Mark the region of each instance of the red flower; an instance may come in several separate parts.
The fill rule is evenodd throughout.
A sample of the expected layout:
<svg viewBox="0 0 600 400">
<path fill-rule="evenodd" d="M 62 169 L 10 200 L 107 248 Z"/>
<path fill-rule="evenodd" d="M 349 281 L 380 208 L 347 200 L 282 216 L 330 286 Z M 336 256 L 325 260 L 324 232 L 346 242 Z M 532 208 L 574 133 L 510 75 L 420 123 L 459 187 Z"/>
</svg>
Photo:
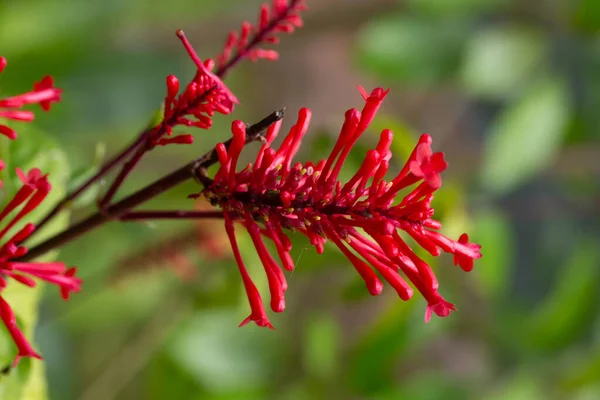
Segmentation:
<svg viewBox="0 0 600 400">
<path fill-rule="evenodd" d="M 203 62 L 198 56 L 182 31 L 178 29 L 177 34 L 193 62 L 197 65 L 197 71 L 194 77 L 181 93 L 179 79 L 173 75 L 169 75 L 166 79 L 167 93 L 164 106 L 163 121 L 155 127 L 150 134 L 150 146 L 162 146 L 170 144 L 189 144 L 193 142 L 193 137 L 188 134 L 180 135 L 170 138 L 164 138 L 165 134 L 171 137 L 174 126 L 192 126 L 208 130 L 212 124 L 211 117 L 217 112 L 227 115 L 233 111 L 234 105 L 238 100 L 217 75 L 211 72 L 214 66 L 214 60 L 208 59 Z"/>
<path fill-rule="evenodd" d="M 18 348 L 18 352 L 13 365 L 16 365 L 21 357 L 42 358 L 32 347 L 18 327 L 15 315 L 10 306 L 2 296 L 2 291 L 7 285 L 7 279 L 10 278 L 22 284 L 32 287 L 36 285 L 34 278 L 54 284 L 58 286 L 64 299 L 68 299 L 70 292 L 79 292 L 81 280 L 75 277 L 76 268 L 67 268 L 62 262 L 21 262 L 16 259 L 27 254 L 27 249 L 19 244 L 34 232 L 35 225 L 28 223 L 3 243 L 0 247 L 0 317 Z M 17 173 L 24 184 L 0 213 L 0 221 L 4 220 L 8 215 L 20 209 L 8 222 L 0 232 L 0 240 L 4 239 L 7 234 L 13 227 L 42 202 L 49 192 L 51 188 L 46 176 L 41 174 L 40 170 L 34 169 L 25 174 L 17 168 Z"/>
<path fill-rule="evenodd" d="M 266 140 L 253 163 L 237 172 L 237 161 L 245 141 L 245 125 L 239 120 L 232 124 L 233 140 L 228 150 L 222 143 L 217 146 L 220 167 L 212 183 L 202 193 L 214 204 L 220 205 L 224 211 L 226 227 L 251 305 L 252 313 L 242 324 L 252 320 L 260 326 L 272 327 L 266 315 L 261 298 L 245 268 L 235 238 L 233 222 L 240 221 L 249 233 L 264 266 L 270 289 L 272 311 L 279 312 L 285 308 L 284 294 L 287 284 L 281 268 L 268 252 L 263 242 L 263 237 L 272 240 L 285 270 L 292 270 L 294 266 L 290 255 L 291 243 L 284 230 L 296 230 L 307 236 L 319 254 L 323 252 L 325 242 L 329 240 L 342 251 L 365 282 L 372 296 L 381 293 L 383 286 L 380 277 L 389 283 L 403 300 L 411 299 L 414 291 L 406 279 L 423 295 L 428 304 L 425 317 L 428 322 L 432 313 L 444 317 L 456 308 L 439 294 L 437 279 L 428 264 L 419 258 L 399 232 L 403 231 L 435 257 L 443 251 L 451 254 L 466 272 L 472 268 L 473 260 L 481 257 L 479 245 L 469 243 L 466 233 L 457 242 L 439 233 L 440 223 L 432 219 L 434 211 L 431 207 L 434 192 L 442 185 L 439 175 L 447 166 L 442 153 L 431 153 L 431 136 L 424 134 L 400 172 L 389 182 L 383 179 L 388 171 L 393 133 L 387 129 L 382 132 L 377 147 L 367 152 L 363 164 L 347 183 L 338 181 L 339 173 L 349 153 L 360 136 L 370 124 L 388 91 L 378 88 L 368 94 L 359 87 L 366 103 L 362 111 L 348 110 L 337 141 L 329 157 L 316 163 L 291 163 L 307 130 L 311 113 L 307 108 L 301 109 L 296 123 L 277 150 L 270 147 L 281 126 L 280 121 L 269 128 Z M 397 202 L 399 191 L 409 187 L 413 189 Z"/>
<path fill-rule="evenodd" d="M 0 118 L 13 120 L 30 122 L 34 119 L 34 115 L 32 111 L 22 109 L 25 105 L 32 104 L 40 104 L 44 111 L 49 111 L 51 103 L 60 101 L 61 90 L 53 87 L 53 79 L 49 76 L 45 76 L 40 82 L 35 83 L 32 91 L 16 96 L 0 99 Z M 17 136 L 15 131 L 6 125 L 0 123 L 0 133 L 13 141 Z M 0 73 L 3 71 L 7 64 L 6 58 L 0 56 Z"/>
<path fill-rule="evenodd" d="M 254 62 L 260 59 L 276 60 L 279 56 L 278 52 L 274 50 L 255 48 L 262 44 L 277 44 L 280 39 L 276 36 L 278 32 L 291 33 L 297 28 L 302 27 L 303 23 L 299 13 L 307 8 L 303 0 L 273 0 L 270 9 L 268 4 L 262 4 L 259 16 L 258 24 L 254 26 L 247 21 L 243 22 L 240 32 L 232 31 L 228 37 L 223 51 L 217 58 L 218 69 L 217 74 L 222 77 L 228 68 L 243 58 L 247 58 Z"/>
</svg>

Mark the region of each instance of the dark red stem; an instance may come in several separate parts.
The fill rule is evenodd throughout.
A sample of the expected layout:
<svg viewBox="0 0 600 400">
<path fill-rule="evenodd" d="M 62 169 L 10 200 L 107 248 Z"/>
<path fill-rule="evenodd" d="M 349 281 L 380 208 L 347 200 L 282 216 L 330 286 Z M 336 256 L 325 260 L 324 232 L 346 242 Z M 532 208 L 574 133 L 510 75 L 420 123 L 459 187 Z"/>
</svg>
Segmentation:
<svg viewBox="0 0 600 400">
<path fill-rule="evenodd" d="M 23 261 L 31 260 L 74 239 L 91 230 L 113 219 L 118 219 L 135 207 L 187 180 L 193 178 L 200 180 L 207 168 L 218 162 L 217 150 L 213 149 L 201 157 L 185 165 L 179 169 L 161 178 L 120 201 L 93 215 L 30 249 L 29 253 L 18 259 Z M 246 144 L 261 139 L 270 125 L 283 118 L 284 110 L 278 110 L 247 129 Z M 232 138 L 223 144 L 229 149 Z"/>
<path fill-rule="evenodd" d="M 173 127 L 181 117 L 188 114 L 190 110 L 194 108 L 199 104 L 206 100 L 216 87 L 211 87 L 199 96 L 185 108 L 174 114 L 167 120 L 162 122 L 159 126 L 150 131 L 145 136 L 145 144 L 137 148 L 137 150 L 129 160 L 124 164 L 119 173 L 107 191 L 98 204 L 100 209 L 105 209 L 125 180 L 145 154 L 155 146 L 151 142 L 163 137 L 169 127 Z"/>
<path fill-rule="evenodd" d="M 74 200 L 83 192 L 118 165 L 134 151 L 145 139 L 148 134 L 148 131 L 143 131 L 133 143 L 120 153 L 104 164 L 98 172 L 87 180 L 79 187 L 75 190 L 67 194 L 37 225 L 36 232 L 40 231 L 42 227 L 50 221 L 56 215 L 61 211 L 70 203 Z"/>
<path fill-rule="evenodd" d="M 146 211 L 128 212 L 120 217 L 120 220 L 125 221 L 132 221 L 160 219 L 209 219 L 216 218 L 218 219 L 223 218 L 223 211 L 199 211 L 177 210 L 150 210 Z"/>
</svg>

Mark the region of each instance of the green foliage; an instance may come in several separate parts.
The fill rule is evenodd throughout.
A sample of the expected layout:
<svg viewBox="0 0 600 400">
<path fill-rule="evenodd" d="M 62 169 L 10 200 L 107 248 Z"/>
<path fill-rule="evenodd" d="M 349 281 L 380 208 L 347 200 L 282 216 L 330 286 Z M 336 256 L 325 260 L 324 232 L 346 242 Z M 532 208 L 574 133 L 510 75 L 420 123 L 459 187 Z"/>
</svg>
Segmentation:
<svg viewBox="0 0 600 400">
<path fill-rule="evenodd" d="M 426 19 L 419 19 L 402 15 L 391 15 L 373 21 L 364 27 L 359 37 L 358 48 L 359 62 L 370 71 L 387 80 L 413 85 L 425 85 L 439 82 L 452 76 L 452 72 L 457 66 L 460 47 L 463 35 L 466 33 L 464 25 L 445 20 L 434 25 Z"/>
<path fill-rule="evenodd" d="M 473 239 L 483 247 L 485 256 L 478 263 L 477 279 L 478 283 L 478 290 L 482 296 L 487 298 L 491 301 L 503 302 L 510 291 L 511 281 L 515 271 L 511 269 L 515 261 L 515 251 L 514 236 L 508 216 L 496 210 L 487 210 L 476 215 Z"/>
<path fill-rule="evenodd" d="M 526 27 L 513 26 L 488 29 L 471 38 L 467 47 L 464 62 L 461 69 L 461 77 L 467 91 L 474 95 L 492 99 L 509 99 L 519 95 L 522 89 L 526 88 L 530 76 L 544 73 L 546 69 L 546 43 L 540 33 Z"/>
<path fill-rule="evenodd" d="M 589 325 L 588 321 L 596 316 L 599 308 L 595 305 L 598 304 L 597 283 L 600 278 L 600 272 L 597 267 L 600 263 L 600 253 L 594 240 L 580 243 L 574 250 L 570 259 L 561 269 L 554 288 L 549 296 L 537 307 L 533 318 L 528 319 L 528 325 L 530 336 L 530 347 L 534 349 L 547 350 L 557 350 L 569 345 L 585 332 Z"/>
<path fill-rule="evenodd" d="M 569 115 L 569 105 L 566 90 L 563 83 L 555 78 L 547 78 L 532 84 L 525 94 L 502 113 L 495 124 L 491 128 L 486 146 L 482 170 L 482 185 L 487 189 L 496 193 L 505 193 L 525 182 L 551 163 L 563 140 Z"/>
<path fill-rule="evenodd" d="M 412 10 L 425 14 L 431 15 L 440 18 L 448 18 L 448 16 L 453 16 L 457 17 L 468 16 L 482 12 L 491 10 L 507 4 L 508 0 L 448 0 L 444 1 L 436 0 L 409 0 L 408 3 Z"/>
</svg>

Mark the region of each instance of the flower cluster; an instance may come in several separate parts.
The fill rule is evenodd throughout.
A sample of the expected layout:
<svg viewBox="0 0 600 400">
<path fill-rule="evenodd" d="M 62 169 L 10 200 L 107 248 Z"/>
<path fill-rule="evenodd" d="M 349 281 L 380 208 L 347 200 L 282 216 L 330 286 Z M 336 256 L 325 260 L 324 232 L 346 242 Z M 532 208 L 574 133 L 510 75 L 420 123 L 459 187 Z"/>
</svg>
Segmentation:
<svg viewBox="0 0 600 400">
<path fill-rule="evenodd" d="M 39 104 L 45 112 L 50 110 L 51 103 L 60 101 L 61 90 L 53 87 L 53 80 L 51 76 L 46 76 L 39 82 L 35 83 L 32 91 L 16 96 L 0 99 L 0 117 L 11 120 L 31 122 L 35 117 L 32 111 L 22 109 L 25 105 L 32 104 Z M 0 133 L 13 141 L 17 136 L 15 130 L 4 124 L 0 124 Z M 3 57 L 0 57 L 0 73 L 2 73 L 7 64 L 7 60 Z"/>
<path fill-rule="evenodd" d="M 81 280 L 75 277 L 76 268 L 67 268 L 62 262 L 22 262 L 17 259 L 27 254 L 27 248 L 19 244 L 35 232 L 35 224 L 27 223 L 4 241 L 0 246 L 0 318 L 17 346 L 18 352 L 13 365 L 16 365 L 21 357 L 42 358 L 33 348 L 17 325 L 16 317 L 11 307 L 3 296 L 1 291 L 7 286 L 9 278 L 22 284 L 32 287 L 36 285 L 35 278 L 57 285 L 60 289 L 63 298 L 67 299 L 70 293 L 80 291 Z M 17 168 L 16 172 L 22 183 L 21 187 L 0 213 L 0 221 L 9 220 L 0 232 L 0 240 L 4 240 L 10 232 L 15 230 L 17 225 L 45 199 L 51 189 L 47 176 L 42 174 L 40 170 L 34 168 L 26 174 Z M 53 87 L 53 79 L 47 75 L 41 82 L 35 84 L 33 91 L 20 95 L 0 100 L 0 117 L 14 120 L 31 121 L 35 117 L 31 111 L 19 110 L 26 104 L 39 103 L 45 111 L 49 110 L 51 102 L 59 101 L 61 90 Z M 0 132 L 11 139 L 15 139 L 16 135 L 13 129 L 5 125 L 0 125 Z M 6 60 L 0 56 L 0 73 L 6 65 Z"/>
<path fill-rule="evenodd" d="M 165 97 L 163 119 L 150 133 L 147 147 L 162 146 L 170 144 L 193 144 L 193 136 L 189 134 L 172 136 L 173 128 L 177 126 L 197 127 L 203 129 L 209 129 L 212 124 L 211 117 L 217 112 L 226 115 L 230 114 L 238 100 L 221 79 L 229 69 L 243 59 L 257 60 L 261 58 L 275 60 L 278 56 L 276 51 L 256 47 L 264 43 L 278 43 L 277 33 L 291 33 L 295 28 L 303 26 L 299 12 L 305 9 L 304 0 L 273 0 L 270 9 L 267 4 L 262 4 L 258 25 L 254 27 L 248 22 L 243 22 L 239 38 L 236 32 L 230 33 L 223 51 L 217 58 L 218 69 L 214 73 L 215 61 L 211 59 L 201 60 L 181 29 L 176 32 L 188 54 L 197 67 L 197 71 L 194 77 L 180 94 L 180 81 L 175 75 L 169 75 L 166 79 L 167 93 Z"/>
<path fill-rule="evenodd" d="M 154 128 L 150 134 L 151 144 L 163 146 L 169 144 L 188 144 L 193 142 L 193 136 L 186 134 L 171 137 L 173 128 L 177 126 L 191 126 L 203 129 L 209 129 L 212 124 L 211 117 L 217 112 L 226 115 L 232 112 L 237 99 L 217 75 L 211 72 L 214 66 L 214 60 L 208 59 L 203 62 L 198 56 L 183 32 L 179 29 L 177 33 L 190 57 L 197 67 L 197 71 L 194 77 L 180 94 L 180 84 L 178 78 L 170 74 L 166 79 L 167 94 L 165 98 L 162 122 Z"/>
<path fill-rule="evenodd" d="M 254 48 L 262 43 L 269 44 L 279 44 L 279 39 L 276 35 L 281 32 L 286 33 L 292 33 L 295 29 L 303 26 L 303 22 L 298 13 L 307 9 L 304 0 L 272 0 L 271 8 L 267 3 L 261 6 L 258 23 L 255 27 L 247 21 L 243 22 L 240 32 L 232 31 L 228 37 L 223 52 L 216 58 L 221 76 L 231 63 L 232 64 L 243 58 L 247 58 L 254 62 L 260 59 L 276 60 L 280 55 L 273 49 Z"/>
<path fill-rule="evenodd" d="M 285 306 L 284 293 L 288 286 L 280 265 L 267 250 L 264 238 L 273 242 L 284 269 L 290 271 L 295 267 L 290 256 L 291 243 L 284 230 L 298 231 L 307 236 L 319 254 L 323 252 L 325 243 L 328 239 L 342 251 L 365 282 L 371 295 L 380 295 L 383 285 L 380 276 L 391 285 L 403 301 L 412 298 L 413 290 L 405 278 L 422 294 L 428 303 L 424 320 L 429 321 L 432 312 L 443 318 L 456 308 L 439 294 L 437 279 L 428 264 L 417 256 L 400 232 L 404 232 L 434 257 L 443 252 L 454 254 L 454 262 L 467 272 L 472 269 L 474 259 L 480 258 L 480 246 L 469 242 L 465 233 L 456 242 L 438 232 L 442 225 L 432 218 L 434 211 L 431 205 L 434 192 L 441 187 L 440 174 L 447 166 L 442 153 L 431 153 L 431 136 L 424 134 L 400 172 L 390 181 L 385 180 L 392 154 L 390 148 L 394 133 L 387 129 L 382 132 L 376 148 L 368 151 L 360 168 L 347 183 L 339 182 L 338 176 L 347 157 L 357 140 L 370 124 L 388 91 L 378 88 L 368 94 L 360 87 L 365 103 L 363 110 L 348 109 L 339 137 L 329 157 L 317 163 L 291 163 L 308 128 L 311 112 L 305 108 L 300 110 L 298 120 L 277 150 L 270 146 L 280 129 L 280 123 L 275 124 L 267 131 L 266 140 L 253 163 L 237 172 L 237 161 L 245 142 L 245 125 L 239 121 L 232 123 L 233 140 L 228 149 L 222 144 L 216 146 L 220 167 L 212 182 L 202 193 L 209 201 L 223 208 L 226 228 L 252 310 L 250 315 L 241 325 L 253 320 L 259 326 L 272 327 L 267 316 L 259 293 L 243 263 L 234 231 L 234 222 L 240 222 L 248 232 L 263 264 L 270 288 L 272 311 L 282 312 Z M 397 202 L 399 192 L 410 187 L 411 191 Z"/>
<path fill-rule="evenodd" d="M 0 98 L 0 119 L 5 119 L 18 121 L 31 122 L 35 117 L 33 112 L 29 110 L 22 110 L 23 107 L 30 104 L 39 104 L 45 112 L 50 110 L 51 104 L 60 100 L 61 90 L 53 87 L 53 79 L 49 76 L 45 76 L 41 81 L 34 84 L 33 90 L 22 94 L 6 98 Z M 0 133 L 12 140 L 17 139 L 17 134 L 15 130 L 7 125 L 0 122 Z M 7 59 L 0 56 L 0 72 L 1 74 L 7 65 Z M 5 168 L 4 162 L 0 160 L 0 170 Z M 2 187 L 2 181 L 0 181 L 0 187 Z"/>
</svg>

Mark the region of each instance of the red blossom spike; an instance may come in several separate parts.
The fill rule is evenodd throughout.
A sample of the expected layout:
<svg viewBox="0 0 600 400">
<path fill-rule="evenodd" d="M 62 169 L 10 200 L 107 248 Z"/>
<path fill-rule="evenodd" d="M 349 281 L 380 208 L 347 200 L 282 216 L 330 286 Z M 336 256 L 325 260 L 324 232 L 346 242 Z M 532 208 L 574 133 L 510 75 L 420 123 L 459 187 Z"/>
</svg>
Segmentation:
<svg viewBox="0 0 600 400">
<path fill-rule="evenodd" d="M 33 90 L 20 95 L 6 98 L 0 98 L 0 119 L 4 119 L 28 122 L 33 121 L 34 117 L 34 113 L 27 110 L 20 110 L 25 106 L 31 104 L 39 104 L 44 111 L 49 111 L 51 103 L 60 102 L 61 90 L 53 86 L 53 77 L 47 76 L 40 81 L 34 84 Z M 13 141 L 17 136 L 15 130 L 0 122 L 0 133 Z M 6 58 L 0 56 L 0 73 L 2 73 L 7 64 Z"/>
<path fill-rule="evenodd" d="M 181 135 L 174 138 L 165 138 L 165 136 L 171 136 L 174 128 L 178 126 L 195 127 L 202 129 L 209 129 L 212 125 L 212 116 L 216 113 L 229 114 L 233 111 L 235 103 L 239 103 L 237 98 L 216 74 L 212 72 L 215 63 L 209 59 L 204 61 L 200 59 L 182 30 L 177 30 L 176 34 L 181 41 L 185 49 L 197 68 L 195 76 L 182 91 L 179 79 L 173 75 L 166 76 L 166 94 L 164 102 L 163 120 L 149 132 L 147 146 L 140 151 L 145 152 L 155 146 L 163 146 L 169 144 L 189 144 L 193 143 L 192 135 Z"/>
<path fill-rule="evenodd" d="M 33 348 L 17 325 L 15 316 L 10 306 L 1 295 L 1 290 L 8 284 L 7 279 L 11 279 L 18 283 L 31 287 L 36 285 L 36 280 L 41 280 L 59 286 L 62 298 L 67 299 L 71 293 L 80 291 L 81 280 L 75 276 L 76 268 L 68 268 L 61 262 L 22 262 L 14 260 L 27 254 L 27 249 L 19 244 L 35 232 L 35 224 L 27 223 L 10 238 L 3 243 L 0 248 L 0 316 L 3 322 L 17 347 L 18 352 L 13 365 L 16 366 L 21 357 L 27 357 L 42 358 Z M 40 169 L 33 169 L 25 173 L 17 168 L 17 174 L 23 185 L 0 213 L 0 223 L 10 214 L 21 208 L 6 224 L 0 233 L 0 239 L 4 238 L 8 232 L 37 207 L 45 199 L 51 188 L 46 175 L 42 175 Z"/>
<path fill-rule="evenodd" d="M 239 34 L 233 31 L 228 35 L 223 52 L 216 57 L 218 68 L 217 75 L 223 77 L 233 65 L 246 58 L 254 62 L 260 59 L 277 60 L 279 56 L 277 51 L 257 47 L 266 44 L 275 44 L 279 42 L 277 32 L 292 33 L 294 29 L 302 27 L 303 23 L 299 13 L 306 9 L 304 0 L 272 1 L 271 9 L 266 3 L 261 6 L 257 25 L 253 25 L 247 21 L 243 21 Z"/>
<path fill-rule="evenodd" d="M 434 194 L 441 186 L 439 174 L 447 167 L 442 154 L 431 152 L 431 136 L 423 135 L 405 165 L 391 181 L 384 180 L 390 164 L 393 132 L 385 128 L 375 149 L 368 151 L 362 164 L 347 183 L 340 182 L 337 177 L 346 158 L 361 134 L 368 128 L 388 91 L 378 88 L 369 93 L 358 87 L 365 101 L 362 112 L 352 109 L 348 111 L 338 139 L 329 157 L 316 163 L 291 163 L 308 128 L 310 113 L 308 109 L 300 110 L 297 123 L 292 127 L 277 150 L 270 147 L 280 128 L 279 124 L 270 128 L 254 164 L 238 172 L 236 163 L 245 139 L 245 126 L 237 120 L 232 126 L 233 140 L 228 152 L 222 143 L 216 147 L 221 166 L 212 183 L 202 194 L 225 210 L 225 223 L 253 312 L 245 322 L 252 320 L 263 326 L 270 326 L 260 298 L 245 269 L 237 248 L 233 226 L 235 220 L 242 222 L 250 235 L 265 269 L 269 283 L 272 310 L 283 310 L 283 293 L 287 286 L 281 269 L 264 246 L 261 235 L 272 241 L 285 269 L 291 271 L 294 267 L 290 254 L 291 243 L 285 232 L 295 230 L 304 234 L 320 254 L 324 251 L 325 241 L 330 240 L 345 255 L 365 282 L 370 293 L 377 296 L 384 286 L 376 271 L 389 283 L 403 300 L 409 300 L 414 292 L 408 282 L 427 300 L 426 321 L 434 314 L 445 318 L 456 308 L 438 293 L 439 284 L 430 266 L 414 252 L 398 232 L 403 231 L 434 257 L 443 251 L 454 255 L 454 262 L 467 272 L 473 268 L 473 260 L 481 257 L 480 246 L 469 242 L 466 233 L 456 241 L 439 233 L 442 224 L 432 219 L 434 211 L 431 206 Z M 404 188 L 408 192 L 402 198 L 396 199 Z M 274 9 L 284 9 L 279 5 L 274 5 Z"/>
</svg>

